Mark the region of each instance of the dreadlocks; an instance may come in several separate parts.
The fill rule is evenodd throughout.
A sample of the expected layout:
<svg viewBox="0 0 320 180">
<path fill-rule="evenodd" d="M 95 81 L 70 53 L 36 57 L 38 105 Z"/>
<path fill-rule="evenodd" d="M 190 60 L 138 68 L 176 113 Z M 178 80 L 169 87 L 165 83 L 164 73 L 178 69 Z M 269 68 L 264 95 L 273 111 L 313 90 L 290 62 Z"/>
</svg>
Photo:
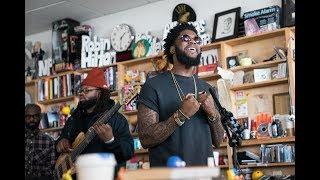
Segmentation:
<svg viewBox="0 0 320 180">
<path fill-rule="evenodd" d="M 180 33 L 181 32 L 185 30 L 191 30 L 198 34 L 198 33 L 194 26 L 190 24 L 186 23 L 183 23 L 179 24 L 170 30 L 166 38 L 167 39 L 164 39 L 165 44 L 164 45 L 164 56 L 165 54 L 169 62 L 173 64 L 173 55 L 174 54 L 170 53 L 170 47 L 175 45 L 175 40 L 176 40 Z"/>
</svg>

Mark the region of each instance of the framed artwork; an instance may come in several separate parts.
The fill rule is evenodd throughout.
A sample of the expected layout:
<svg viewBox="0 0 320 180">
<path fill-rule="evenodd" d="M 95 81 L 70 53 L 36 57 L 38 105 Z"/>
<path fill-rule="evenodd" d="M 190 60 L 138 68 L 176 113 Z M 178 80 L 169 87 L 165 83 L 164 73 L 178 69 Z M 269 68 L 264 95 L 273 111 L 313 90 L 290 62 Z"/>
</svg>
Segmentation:
<svg viewBox="0 0 320 180">
<path fill-rule="evenodd" d="M 288 92 L 284 93 L 273 94 L 273 108 L 274 114 L 289 114 L 290 112 L 290 97 Z"/>
<path fill-rule="evenodd" d="M 239 7 L 237 8 L 236 8 L 225 11 L 215 14 L 213 32 L 212 39 L 213 43 L 215 41 L 225 40 L 234 38 L 238 36 L 238 27 L 240 15 L 240 12 L 241 8 Z"/>
<path fill-rule="evenodd" d="M 192 22 L 196 21 L 196 14 L 193 9 L 193 8 L 186 4 L 182 3 L 177 5 L 176 6 L 173 11 L 172 18 L 172 22 L 176 21 L 180 23 L 186 23 L 191 21 Z"/>
<path fill-rule="evenodd" d="M 295 25 L 295 0 L 282 0 L 282 7 L 283 21 L 283 25 L 284 27 L 293 26 Z"/>
<path fill-rule="evenodd" d="M 226 58 L 227 62 L 227 67 L 228 69 L 231 68 L 235 67 L 239 65 L 238 56 L 230 56 Z"/>
</svg>

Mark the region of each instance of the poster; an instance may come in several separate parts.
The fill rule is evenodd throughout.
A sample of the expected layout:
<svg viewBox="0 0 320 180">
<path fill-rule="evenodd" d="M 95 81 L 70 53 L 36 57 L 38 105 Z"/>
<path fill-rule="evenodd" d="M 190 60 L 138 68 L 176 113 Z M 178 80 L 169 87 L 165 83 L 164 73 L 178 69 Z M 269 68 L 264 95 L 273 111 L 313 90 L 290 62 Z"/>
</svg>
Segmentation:
<svg viewBox="0 0 320 180">
<path fill-rule="evenodd" d="M 235 94 L 236 105 L 237 117 L 247 117 L 248 115 L 248 102 L 247 97 L 244 92 L 245 91 L 237 91 Z"/>
</svg>

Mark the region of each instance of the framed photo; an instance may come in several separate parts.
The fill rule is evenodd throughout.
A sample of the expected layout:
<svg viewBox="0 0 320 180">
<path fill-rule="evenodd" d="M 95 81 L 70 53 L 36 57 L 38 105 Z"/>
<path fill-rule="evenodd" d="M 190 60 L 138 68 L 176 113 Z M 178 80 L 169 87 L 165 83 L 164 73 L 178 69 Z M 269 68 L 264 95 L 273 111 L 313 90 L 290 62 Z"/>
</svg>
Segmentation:
<svg viewBox="0 0 320 180">
<path fill-rule="evenodd" d="M 278 47 L 274 47 L 274 49 L 276 53 L 276 55 L 278 55 L 281 60 L 286 60 L 287 58 L 287 50 L 284 48 Z"/>
<path fill-rule="evenodd" d="M 240 12 L 241 8 L 239 7 L 237 8 L 231 9 L 226 11 L 215 14 L 213 32 L 212 41 L 217 41 L 230 39 L 234 38 L 238 36 L 238 27 L 240 15 Z"/>
<path fill-rule="evenodd" d="M 226 58 L 227 62 L 227 67 L 228 69 L 231 68 L 235 67 L 239 65 L 238 56 L 230 56 Z"/>
<path fill-rule="evenodd" d="M 290 97 L 288 92 L 284 93 L 273 94 L 273 108 L 274 114 L 289 114 L 290 112 Z"/>
</svg>

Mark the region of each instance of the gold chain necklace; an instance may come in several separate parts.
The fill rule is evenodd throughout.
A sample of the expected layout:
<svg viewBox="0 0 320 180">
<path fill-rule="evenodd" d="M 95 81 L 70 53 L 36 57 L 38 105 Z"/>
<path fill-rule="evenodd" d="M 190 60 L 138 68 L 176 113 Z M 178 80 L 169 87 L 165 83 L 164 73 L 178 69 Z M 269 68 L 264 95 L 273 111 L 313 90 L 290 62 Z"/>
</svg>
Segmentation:
<svg viewBox="0 0 320 180">
<path fill-rule="evenodd" d="M 178 94 L 181 101 L 183 101 L 183 98 L 181 97 L 185 97 L 185 96 L 175 77 L 173 72 L 171 71 L 170 71 L 172 79 L 174 83 Z M 193 74 L 192 76 L 194 83 L 194 92 L 196 99 L 197 97 L 197 87 L 196 82 Z M 180 92 L 181 90 L 181 94 Z"/>
</svg>

